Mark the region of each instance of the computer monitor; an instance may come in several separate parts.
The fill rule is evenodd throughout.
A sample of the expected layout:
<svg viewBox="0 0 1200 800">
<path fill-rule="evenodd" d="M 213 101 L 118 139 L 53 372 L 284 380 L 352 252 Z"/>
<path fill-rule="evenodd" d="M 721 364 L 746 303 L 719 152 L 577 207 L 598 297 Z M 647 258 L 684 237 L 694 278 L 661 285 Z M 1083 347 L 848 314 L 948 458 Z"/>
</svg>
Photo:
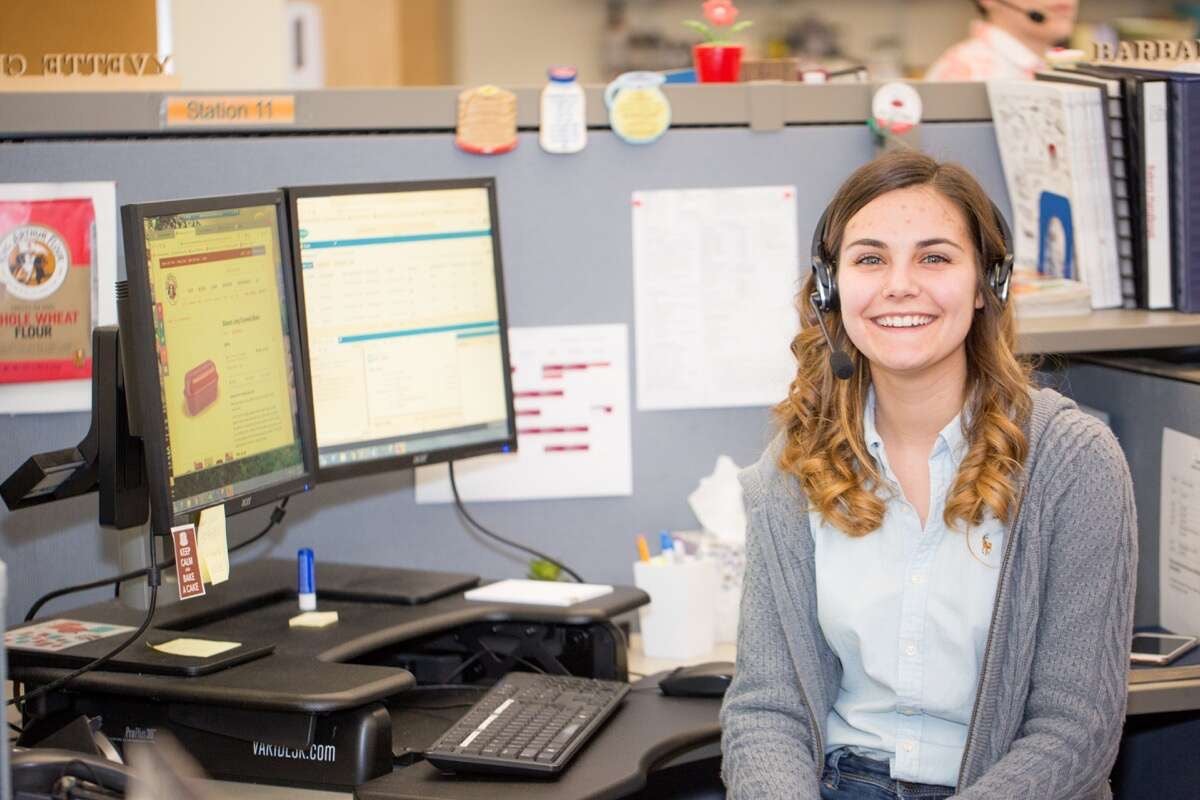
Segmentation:
<svg viewBox="0 0 1200 800">
<path fill-rule="evenodd" d="M 126 379 L 138 407 L 145 448 L 153 532 L 167 535 L 171 526 L 190 522 L 197 511 L 223 504 L 228 514 L 244 511 L 306 489 L 312 482 L 316 456 L 307 398 L 309 389 L 300 349 L 299 325 L 286 236 L 286 214 L 282 192 L 126 205 L 122 215 L 130 303 Z"/>
<path fill-rule="evenodd" d="M 516 449 L 516 440 L 494 180 L 486 179 L 287 188 L 297 289 L 303 329 L 305 363 L 312 381 L 319 481 Z"/>
</svg>

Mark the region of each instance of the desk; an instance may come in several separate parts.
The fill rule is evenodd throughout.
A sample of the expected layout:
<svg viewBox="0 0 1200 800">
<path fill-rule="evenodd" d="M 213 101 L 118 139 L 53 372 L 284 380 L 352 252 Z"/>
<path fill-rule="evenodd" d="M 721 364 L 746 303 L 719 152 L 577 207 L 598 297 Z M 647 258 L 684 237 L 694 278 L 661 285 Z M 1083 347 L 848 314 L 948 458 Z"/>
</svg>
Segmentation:
<svg viewBox="0 0 1200 800">
<path fill-rule="evenodd" d="M 211 782 L 220 795 L 260 797 L 345 797 L 353 785 L 359 798 L 488 797 L 495 793 L 496 779 L 446 778 L 423 761 L 394 770 L 394 753 L 421 752 L 461 715 L 461 708 L 431 722 L 428 704 L 411 691 L 415 672 L 434 669 L 428 662 L 472 663 L 485 651 L 495 660 L 468 682 L 486 680 L 492 672 L 539 661 L 546 671 L 623 678 L 627 667 L 624 638 L 610 620 L 647 602 L 645 593 L 630 587 L 566 608 L 471 602 L 461 596 L 461 576 L 332 564 L 324 564 L 321 607 L 341 614 L 336 626 L 318 630 L 291 629 L 287 619 L 295 613 L 294 562 L 264 560 L 247 566 L 236 579 L 216 587 L 204 598 L 162 609 L 148 635 L 207 636 L 274 649 L 265 656 L 194 676 L 155 673 L 157 655 L 138 642 L 111 662 L 118 668 L 83 674 L 61 698 L 71 712 L 103 717 L 105 733 L 115 740 L 153 736 L 155 730 L 170 730 L 211 774 L 263 781 L 290 781 L 309 786 L 334 785 L 335 791 L 308 792 Z M 559 798 L 617 798 L 641 789 L 651 768 L 697 746 L 719 741 L 718 698 L 664 698 L 654 677 L 644 680 L 558 781 L 505 781 L 525 794 Z M 14 674 L 36 686 L 59 677 L 66 667 L 25 651 L 14 665 Z M 88 621 L 133 625 L 142 614 L 111 601 L 71 611 L 72 617 Z M 425 598 L 428 583 L 440 587 L 418 606 L 398 601 L 401 590 Z M 675 664 L 642 661 L 643 671 Z M 288 755 L 312 747 L 319 757 Z M 259 750 L 259 739 L 282 752 Z"/>
<path fill-rule="evenodd" d="M 466 783 L 457 778 L 438 779 L 426 764 L 398 770 L 394 775 L 371 782 L 366 792 L 360 791 L 357 797 L 367 800 L 414 797 L 447 798 L 496 797 L 498 785 L 520 792 L 521 798 L 585 796 L 568 794 L 571 787 L 560 780 L 556 782 L 506 780 L 499 784 L 493 779 Z M 335 792 L 206 780 L 204 784 L 215 800 L 346 800 L 356 796 L 348 792 Z M 719 731 L 716 725 L 716 710 L 720 703 L 712 700 L 682 700 L 696 708 L 701 731 L 694 742 L 682 748 L 664 747 L 656 755 L 673 751 L 678 757 L 663 759 L 662 767 L 675 766 L 693 759 L 719 757 Z M 630 672 L 642 675 L 664 672 L 678 666 L 717 660 L 732 661 L 735 649 L 733 644 L 718 645 L 714 651 L 703 656 L 685 660 L 650 659 L 643 654 L 640 634 L 632 634 L 627 653 Z M 582 763 L 586 770 L 587 764 L 582 760 L 599 740 L 594 738 L 567 770 L 568 776 Z M 636 730 L 644 725 L 646 719 L 641 714 L 637 719 L 629 718 L 623 727 Z M 597 737 L 620 733 L 610 723 Z M 422 771 L 403 780 L 407 771 L 419 767 Z M 618 788 L 615 794 L 599 794 L 618 798 L 623 792 Z M 576 773 L 580 784 L 586 783 L 583 773 Z M 592 759 L 603 758 L 603 753 L 596 753 Z M 622 708 L 618 716 L 630 709 Z"/>
</svg>

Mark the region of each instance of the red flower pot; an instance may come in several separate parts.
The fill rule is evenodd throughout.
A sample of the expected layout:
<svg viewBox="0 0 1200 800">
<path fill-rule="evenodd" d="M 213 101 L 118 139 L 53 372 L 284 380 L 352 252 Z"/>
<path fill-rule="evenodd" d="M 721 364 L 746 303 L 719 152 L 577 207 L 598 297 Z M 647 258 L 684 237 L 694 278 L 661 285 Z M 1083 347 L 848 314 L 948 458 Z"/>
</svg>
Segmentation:
<svg viewBox="0 0 1200 800">
<path fill-rule="evenodd" d="M 743 49 L 743 45 L 722 45 L 698 44 L 693 46 L 693 57 L 698 82 L 738 82 Z"/>
</svg>

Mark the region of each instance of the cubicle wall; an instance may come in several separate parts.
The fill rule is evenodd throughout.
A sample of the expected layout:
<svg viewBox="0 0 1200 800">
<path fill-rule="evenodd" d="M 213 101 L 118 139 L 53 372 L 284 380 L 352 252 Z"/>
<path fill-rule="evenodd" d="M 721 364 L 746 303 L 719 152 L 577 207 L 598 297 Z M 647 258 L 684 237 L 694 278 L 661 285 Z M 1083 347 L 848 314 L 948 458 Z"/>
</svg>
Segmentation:
<svg viewBox="0 0 1200 800">
<path fill-rule="evenodd" d="M 1119 438 L 1133 476 L 1140 534 L 1137 601 L 1135 625 L 1157 625 L 1160 574 L 1159 559 L 1160 502 L 1163 430 L 1169 428 L 1194 436 L 1200 436 L 1200 370 L 1144 360 L 1106 357 L 1102 363 L 1083 363 L 1076 361 L 1055 377 L 1061 391 L 1107 414 L 1112 428 Z"/>
<path fill-rule="evenodd" d="M 338 134 L 296 132 L 253 135 L 166 136 L 131 126 L 130 136 L 115 132 L 102 139 L 53 138 L 53 131 L 27 134 L 7 101 L 0 104 L 0 130 L 15 138 L 0 142 L 0 182 L 113 180 L 119 203 L 264 190 L 290 184 L 496 176 L 509 317 L 512 326 L 623 322 L 633 331 L 630 195 L 634 190 L 796 184 L 800 241 L 807 242 L 812 226 L 837 184 L 875 152 L 867 126 L 848 122 L 843 111 L 830 123 L 792 124 L 773 130 L 751 130 L 744 118 L 671 130 L 653 146 L 628 146 L 604 129 L 592 130 L 587 150 L 575 156 L 550 156 L 539 150 L 535 133 L 525 131 L 515 152 L 497 157 L 470 156 L 455 150 L 450 130 Z M 724 452 L 743 465 L 753 461 L 772 432 L 767 408 L 633 412 L 633 496 L 614 498 L 478 504 L 472 511 L 485 525 L 564 559 L 591 581 L 629 583 L 637 533 L 696 527 L 685 498 Z M 286 555 L 311 546 L 321 560 L 469 571 L 500 577 L 524 574 L 523 559 L 471 535 L 449 505 L 416 506 L 409 472 L 324 484 L 292 500 L 282 530 L 243 556 Z M 112 533 L 98 529 L 95 495 L 19 512 L 0 511 L 0 557 L 10 568 L 8 623 L 16 621 L 36 595 L 59 586 L 116 573 L 116 542 Z M 1008 205 L 991 124 L 969 121 L 931 121 L 922 127 L 921 146 L 936 156 L 958 160 L 974 171 L 1007 214 Z M 87 414 L 0 417 L 0 473 L 6 475 L 31 453 L 74 445 L 88 428 Z M 70 100 L 39 99 L 38 114 L 59 110 L 75 132 L 89 129 Z M 264 509 L 231 519 L 231 542 L 259 529 L 269 514 Z M 787 349 L 788 342 L 745 341 L 744 347 Z M 403 103 L 407 92 L 378 93 L 376 101 Z M 120 127 L 111 111 L 88 111 L 108 116 L 95 129 Z M 954 120 L 953 108 L 934 116 Z M 800 117 L 816 116 L 800 104 Z"/>
</svg>

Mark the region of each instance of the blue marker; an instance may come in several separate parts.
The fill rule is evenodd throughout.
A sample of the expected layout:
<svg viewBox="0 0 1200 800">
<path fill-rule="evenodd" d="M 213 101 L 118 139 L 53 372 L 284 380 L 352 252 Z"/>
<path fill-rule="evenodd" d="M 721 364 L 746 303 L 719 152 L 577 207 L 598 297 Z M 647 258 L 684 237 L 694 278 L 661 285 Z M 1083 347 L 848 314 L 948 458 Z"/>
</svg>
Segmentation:
<svg viewBox="0 0 1200 800">
<path fill-rule="evenodd" d="M 314 554 L 312 548 L 303 548 L 298 551 L 298 593 L 299 609 L 304 612 L 317 610 L 317 599 L 315 585 Z"/>
<path fill-rule="evenodd" d="M 674 542 L 668 530 L 664 530 L 660 532 L 660 551 L 667 563 L 680 563 L 680 553 L 675 550 Z"/>
</svg>

